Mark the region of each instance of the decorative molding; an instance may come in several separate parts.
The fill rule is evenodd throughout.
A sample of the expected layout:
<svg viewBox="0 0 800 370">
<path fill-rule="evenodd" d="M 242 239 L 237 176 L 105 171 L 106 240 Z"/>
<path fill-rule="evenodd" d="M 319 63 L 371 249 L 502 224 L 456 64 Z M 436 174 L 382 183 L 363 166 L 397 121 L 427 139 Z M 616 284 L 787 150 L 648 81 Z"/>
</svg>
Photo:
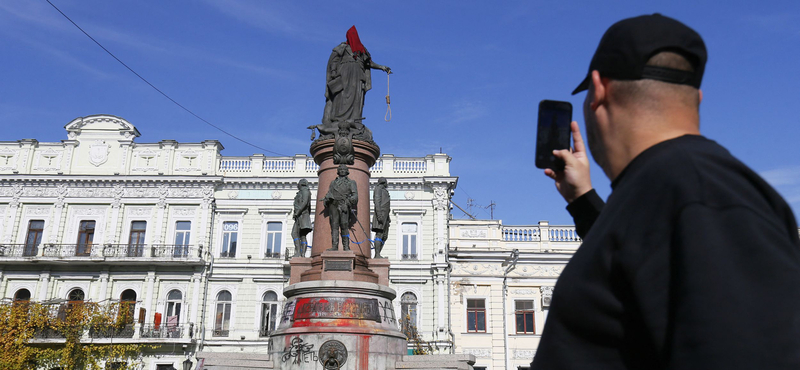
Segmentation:
<svg viewBox="0 0 800 370">
<path fill-rule="evenodd" d="M 127 208 L 127 215 L 129 216 L 140 217 L 147 217 L 147 218 L 151 217 L 153 211 L 152 207 L 137 207 L 133 207 Z"/>
<path fill-rule="evenodd" d="M 516 289 L 511 291 L 513 292 L 511 293 L 524 296 L 533 296 L 535 292 L 534 289 Z"/>
<path fill-rule="evenodd" d="M 9 148 L 0 149 L 0 171 L 4 171 L 15 170 L 17 167 L 17 159 L 19 154 L 19 150 L 13 150 Z"/>
<path fill-rule="evenodd" d="M 176 165 L 174 170 L 177 172 L 190 172 L 201 171 L 200 164 L 202 160 L 202 153 L 194 150 L 185 150 L 177 153 L 176 160 Z"/>
<path fill-rule="evenodd" d="M 448 210 L 448 203 L 449 203 L 447 187 L 442 185 L 437 186 L 433 186 L 434 198 L 432 201 L 433 206 L 436 211 L 443 211 Z"/>
<path fill-rule="evenodd" d="M 515 359 L 528 359 L 532 360 L 535 355 L 536 351 L 537 350 L 525 350 L 515 349 L 512 353 L 512 358 Z"/>
<path fill-rule="evenodd" d="M 131 171 L 141 172 L 154 171 L 158 171 L 158 158 L 160 154 L 151 148 L 146 148 L 139 151 L 135 151 L 133 155 L 135 159 L 134 158 L 133 165 Z"/>
<path fill-rule="evenodd" d="M 69 191 L 69 197 L 90 198 L 110 198 L 112 195 L 112 189 L 108 188 L 70 188 Z"/>
<path fill-rule="evenodd" d="M 45 149 L 47 150 L 37 152 L 35 165 L 33 169 L 37 171 L 56 171 L 60 170 L 61 166 L 61 162 L 63 154 L 63 150 L 57 151 L 52 148 Z"/>
<path fill-rule="evenodd" d="M 25 208 L 25 215 L 28 216 L 42 216 L 49 215 L 52 209 L 48 206 L 30 206 Z"/>
<path fill-rule="evenodd" d="M 549 307 L 552 299 L 552 296 L 554 287 L 552 286 L 541 286 L 540 289 L 542 296 L 542 307 L 547 308 Z"/>
<path fill-rule="evenodd" d="M 461 233 L 460 234 L 462 238 L 487 238 L 488 233 L 486 229 L 461 229 Z"/>
<path fill-rule="evenodd" d="M 110 145 L 104 140 L 95 140 L 94 143 L 89 146 L 89 162 L 96 167 L 98 167 L 103 164 L 107 162 L 110 151 Z"/>
<path fill-rule="evenodd" d="M 98 207 L 90 208 L 81 207 L 79 208 L 74 208 L 72 213 L 76 216 L 101 216 L 105 214 L 107 209 L 103 208 L 96 208 Z"/>
<path fill-rule="evenodd" d="M 492 356 L 492 352 L 491 348 L 465 348 L 461 350 L 463 354 L 470 354 L 476 357 L 477 358 L 491 358 Z"/>
<path fill-rule="evenodd" d="M 194 217 L 196 214 L 196 208 L 194 207 L 177 207 L 171 209 L 174 216 L 181 216 Z"/>
<path fill-rule="evenodd" d="M 413 200 L 415 197 L 415 193 L 410 191 L 408 191 L 404 194 L 404 198 L 407 200 Z"/>
</svg>

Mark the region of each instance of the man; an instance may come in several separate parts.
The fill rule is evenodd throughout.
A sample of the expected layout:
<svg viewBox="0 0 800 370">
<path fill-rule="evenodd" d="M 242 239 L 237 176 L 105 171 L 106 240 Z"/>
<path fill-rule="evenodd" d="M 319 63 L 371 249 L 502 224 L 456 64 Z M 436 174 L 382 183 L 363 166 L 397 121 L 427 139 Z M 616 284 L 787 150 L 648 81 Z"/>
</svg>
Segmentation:
<svg viewBox="0 0 800 370">
<path fill-rule="evenodd" d="M 346 164 L 340 164 L 337 171 L 338 177 L 331 182 L 328 192 L 323 200 L 329 214 L 332 239 L 332 246 L 328 251 L 334 251 L 338 250 L 338 241 L 339 237 L 338 233 L 341 235 L 343 251 L 350 251 L 349 242 L 350 214 L 351 210 L 355 207 L 358 201 L 357 188 L 355 181 L 348 178 L 349 172 Z"/>
<path fill-rule="evenodd" d="M 306 235 L 312 231 L 312 226 L 310 218 L 310 203 L 311 198 L 310 191 L 308 187 L 308 181 L 302 178 L 297 185 L 298 191 L 295 196 L 293 206 L 294 210 L 293 215 L 294 223 L 292 231 L 292 236 L 295 248 L 294 257 L 303 257 L 308 246 L 307 242 Z"/>
<path fill-rule="evenodd" d="M 387 181 L 385 177 L 380 177 L 373 193 L 374 213 L 371 229 L 375 234 L 374 246 L 375 250 L 375 254 L 374 258 L 383 258 L 380 253 L 381 252 L 389 233 L 390 219 L 390 195 L 387 189 Z"/>
<path fill-rule="evenodd" d="M 706 61 L 706 50 L 700 35 L 678 21 L 656 14 L 621 20 L 606 31 L 591 62 L 588 75 L 574 93 L 589 89 L 584 105 L 588 143 L 593 157 L 611 181 L 613 190 L 605 207 L 591 188 L 586 157 L 577 124 L 573 122 L 574 152 L 554 151 L 566 164 L 564 172 L 546 171 L 567 201 L 584 242 L 562 273 L 556 285 L 547 320 L 532 369 L 800 369 L 800 246 L 795 218 L 785 201 L 762 179 L 716 143 L 700 136 L 698 107 L 703 95 L 699 89 Z"/>
</svg>

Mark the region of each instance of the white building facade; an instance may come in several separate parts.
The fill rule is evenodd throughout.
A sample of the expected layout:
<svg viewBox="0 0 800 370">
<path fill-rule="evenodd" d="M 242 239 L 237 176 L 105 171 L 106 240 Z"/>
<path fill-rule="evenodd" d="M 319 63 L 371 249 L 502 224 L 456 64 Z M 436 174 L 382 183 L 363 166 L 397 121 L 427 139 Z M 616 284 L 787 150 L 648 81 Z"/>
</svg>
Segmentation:
<svg viewBox="0 0 800 370">
<path fill-rule="evenodd" d="M 66 125 L 67 141 L 42 143 L 34 139 L 0 142 L 0 298 L 26 298 L 36 301 L 90 300 L 96 302 L 118 300 L 135 302 L 136 321 L 128 330 L 103 337 L 86 335 L 86 340 L 155 345 L 145 355 L 145 370 L 180 369 L 187 358 L 194 362 L 196 352 L 267 353 L 268 337 L 281 313 L 284 287 L 288 284 L 289 268 L 287 257 L 294 254 L 291 232 L 293 199 L 299 179 L 308 179 L 312 196 L 316 200 L 317 166 L 306 154 L 289 157 L 226 157 L 221 155 L 222 145 L 214 139 L 192 144 L 166 140 L 154 143 L 135 143 L 141 133 L 127 120 L 105 114 L 74 119 Z M 450 328 L 447 279 L 449 199 L 458 179 L 449 175 L 450 157 L 442 153 L 415 158 L 402 158 L 386 154 L 371 168 L 373 185 L 379 177 L 387 177 L 392 200 L 391 233 L 381 253 L 391 260 L 390 286 L 398 292 L 395 311 L 406 313 L 417 324 L 421 337 L 440 353 L 451 353 L 453 340 Z M 367 242 L 352 247 L 370 248 Z"/>
</svg>

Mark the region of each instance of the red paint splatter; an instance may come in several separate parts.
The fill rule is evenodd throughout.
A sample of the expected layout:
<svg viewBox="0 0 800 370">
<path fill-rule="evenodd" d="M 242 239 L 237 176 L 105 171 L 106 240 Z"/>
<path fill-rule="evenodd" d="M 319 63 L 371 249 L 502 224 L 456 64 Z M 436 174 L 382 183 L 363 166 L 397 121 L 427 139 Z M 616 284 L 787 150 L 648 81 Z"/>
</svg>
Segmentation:
<svg viewBox="0 0 800 370">
<path fill-rule="evenodd" d="M 369 344 L 370 336 L 365 336 L 363 335 L 359 337 L 359 364 L 357 364 L 359 370 L 369 370 L 369 354 L 370 348 Z"/>
</svg>

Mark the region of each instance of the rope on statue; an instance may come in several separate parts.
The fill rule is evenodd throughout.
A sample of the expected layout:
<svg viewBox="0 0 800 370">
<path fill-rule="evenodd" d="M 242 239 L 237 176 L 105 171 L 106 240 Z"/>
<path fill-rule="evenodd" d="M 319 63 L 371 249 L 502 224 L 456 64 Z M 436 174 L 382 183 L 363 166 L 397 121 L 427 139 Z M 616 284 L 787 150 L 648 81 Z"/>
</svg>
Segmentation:
<svg viewBox="0 0 800 370">
<path fill-rule="evenodd" d="M 390 73 L 387 73 L 387 93 L 386 97 L 387 111 L 384 118 L 386 122 L 392 121 L 391 120 L 392 116 L 390 104 L 390 96 L 389 91 L 390 93 L 389 86 L 389 77 Z"/>
</svg>

